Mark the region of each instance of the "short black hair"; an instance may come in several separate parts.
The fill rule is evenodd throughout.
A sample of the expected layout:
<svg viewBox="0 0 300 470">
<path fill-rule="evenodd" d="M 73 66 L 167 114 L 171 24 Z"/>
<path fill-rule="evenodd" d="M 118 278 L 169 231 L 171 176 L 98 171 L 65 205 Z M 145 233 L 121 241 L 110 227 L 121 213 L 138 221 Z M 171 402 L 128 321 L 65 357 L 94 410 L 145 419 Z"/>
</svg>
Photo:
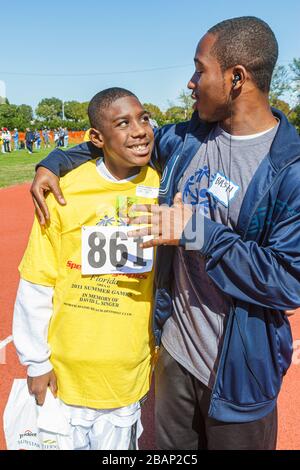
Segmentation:
<svg viewBox="0 0 300 470">
<path fill-rule="evenodd" d="M 111 105 L 115 101 L 120 98 L 128 96 L 132 96 L 138 99 L 135 94 L 130 91 L 123 88 L 115 87 L 105 89 L 96 94 L 91 100 L 88 107 L 88 115 L 91 127 L 96 128 L 96 129 L 101 128 L 101 116 L 103 115 L 103 111 Z"/>
<path fill-rule="evenodd" d="M 209 29 L 207 32 L 217 36 L 211 52 L 217 59 L 223 72 L 227 69 L 236 65 L 242 65 L 250 72 L 253 79 L 259 89 L 264 92 L 269 92 L 273 71 L 278 58 L 278 44 L 275 35 L 269 25 L 261 19 L 251 16 L 245 16 L 229 19 L 221 22 Z"/>
</svg>

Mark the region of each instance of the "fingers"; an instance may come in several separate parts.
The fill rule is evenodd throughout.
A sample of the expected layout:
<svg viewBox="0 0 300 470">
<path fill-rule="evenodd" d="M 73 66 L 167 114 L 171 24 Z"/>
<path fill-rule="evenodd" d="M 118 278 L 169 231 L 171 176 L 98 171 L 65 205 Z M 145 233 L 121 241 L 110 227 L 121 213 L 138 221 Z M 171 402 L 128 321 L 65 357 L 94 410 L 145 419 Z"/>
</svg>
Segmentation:
<svg viewBox="0 0 300 470">
<path fill-rule="evenodd" d="M 57 395 L 57 381 L 56 376 L 54 372 L 52 372 L 49 383 L 49 387 L 51 391 L 55 398 Z"/>
<path fill-rule="evenodd" d="M 159 238 L 154 238 L 148 241 L 144 242 L 140 244 L 140 247 L 144 249 L 159 246 L 165 244 L 164 242 L 165 242 L 162 237 L 157 237 Z"/>
<path fill-rule="evenodd" d="M 49 187 L 51 192 L 53 192 L 54 196 L 58 203 L 62 205 L 66 205 L 66 202 L 64 198 L 63 194 L 57 181 L 56 180 L 53 182 L 49 183 Z"/>
<path fill-rule="evenodd" d="M 293 310 L 286 310 L 285 313 L 287 316 L 291 316 L 295 314 L 297 310 L 297 309 Z"/>
<path fill-rule="evenodd" d="M 183 205 L 182 195 L 183 194 L 179 192 L 175 195 L 173 203 L 175 205 L 173 206 L 178 206 Z"/>
<path fill-rule="evenodd" d="M 44 195 L 46 191 L 43 187 L 39 187 L 33 184 L 30 190 L 35 207 L 38 212 L 37 214 L 40 220 L 46 219 L 49 220 L 49 213 L 47 205 L 45 200 Z M 41 217 L 38 215 L 39 213 Z M 43 225 L 44 225 L 46 221 L 45 221 Z"/>
<path fill-rule="evenodd" d="M 45 194 L 49 191 L 53 192 L 55 198 L 59 204 L 64 205 L 66 204 L 66 202 L 59 186 L 59 178 L 53 173 L 49 170 L 43 167 L 38 167 L 36 174 L 30 190 L 32 196 L 38 219 L 43 226 L 50 218 L 48 209 L 45 198 Z"/>
<path fill-rule="evenodd" d="M 47 390 L 47 387 L 42 388 L 44 389 L 40 389 L 34 393 L 36 401 L 36 403 L 38 406 L 42 406 L 44 404 Z"/>
<path fill-rule="evenodd" d="M 39 221 L 40 225 L 44 226 L 45 224 L 46 226 L 46 219 L 44 215 L 39 206 L 34 197 L 32 197 L 32 198 L 35 208 L 36 215 Z"/>
<path fill-rule="evenodd" d="M 159 216 L 156 214 L 154 214 L 150 213 L 152 214 L 137 216 L 139 217 L 130 217 L 128 220 L 130 225 L 150 224 L 151 224 L 160 222 L 159 221 Z"/>
<path fill-rule="evenodd" d="M 155 214 L 159 213 L 160 207 L 160 206 L 153 204 L 139 204 L 131 206 L 130 211 L 135 212 L 143 212 Z"/>
<path fill-rule="evenodd" d="M 57 393 L 57 385 L 56 376 L 53 370 L 41 376 L 33 377 L 27 377 L 27 381 L 29 393 L 35 396 L 35 398 L 37 405 L 41 406 L 44 404 L 48 386 L 55 397 Z"/>
<path fill-rule="evenodd" d="M 35 396 L 35 398 L 37 405 L 42 406 L 44 403 L 46 395 L 47 389 L 47 384 L 42 382 L 42 381 L 35 380 L 35 378 L 28 378 L 27 382 L 28 384 L 28 389 L 30 394 Z"/>
<path fill-rule="evenodd" d="M 158 236 L 159 234 L 159 228 L 157 227 L 152 226 L 150 227 L 146 227 L 136 230 L 129 231 L 127 234 L 129 237 L 143 238 L 141 237 L 149 235 Z"/>
</svg>

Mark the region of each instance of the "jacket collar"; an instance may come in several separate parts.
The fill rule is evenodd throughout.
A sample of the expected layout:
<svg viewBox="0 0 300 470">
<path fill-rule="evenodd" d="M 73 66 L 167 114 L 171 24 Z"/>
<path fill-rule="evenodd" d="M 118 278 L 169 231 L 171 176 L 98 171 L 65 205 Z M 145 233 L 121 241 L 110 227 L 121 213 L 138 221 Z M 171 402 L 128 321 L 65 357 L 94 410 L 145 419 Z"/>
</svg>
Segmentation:
<svg viewBox="0 0 300 470">
<path fill-rule="evenodd" d="M 294 126 L 290 124 L 284 113 L 274 108 L 272 108 L 273 115 L 279 119 L 280 121 L 279 127 L 273 142 L 270 150 L 270 154 L 269 158 L 275 170 L 278 171 L 291 163 L 298 158 L 300 158 L 300 138 Z"/>
</svg>

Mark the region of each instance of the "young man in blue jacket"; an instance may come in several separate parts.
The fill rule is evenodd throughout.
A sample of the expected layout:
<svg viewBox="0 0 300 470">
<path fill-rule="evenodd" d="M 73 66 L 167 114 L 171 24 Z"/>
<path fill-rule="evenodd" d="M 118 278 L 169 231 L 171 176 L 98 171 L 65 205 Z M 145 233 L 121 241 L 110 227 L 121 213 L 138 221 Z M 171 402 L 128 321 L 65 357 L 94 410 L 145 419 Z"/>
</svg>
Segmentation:
<svg viewBox="0 0 300 470">
<path fill-rule="evenodd" d="M 138 219 L 152 222 L 153 244 L 158 246 L 156 283 L 155 332 L 157 343 L 162 345 L 156 372 L 156 438 L 159 449 L 274 449 L 276 445 L 277 425 L 276 403 L 283 377 L 290 365 L 292 353 L 292 338 L 289 323 L 284 311 L 300 306 L 300 141 L 297 132 L 282 113 L 269 107 L 268 95 L 272 74 L 278 55 L 277 40 L 268 25 L 255 17 L 241 17 L 221 22 L 209 30 L 198 43 L 195 56 L 195 72 L 188 85 L 195 100 L 195 112 L 191 121 L 164 127 L 156 132 L 156 146 L 153 161 L 162 171 L 160 194 L 161 207 Z M 65 152 L 57 151 L 41 163 L 32 189 L 36 206 L 45 211 L 44 191 L 51 189 L 62 202 L 57 176 L 98 155 L 90 143 L 80 145 L 81 158 L 74 158 L 72 150 Z M 187 233 L 203 231 L 202 241 L 191 249 Z M 186 224 L 186 204 L 194 207 Z M 201 227 L 195 227 L 200 212 L 204 216 Z"/>
</svg>

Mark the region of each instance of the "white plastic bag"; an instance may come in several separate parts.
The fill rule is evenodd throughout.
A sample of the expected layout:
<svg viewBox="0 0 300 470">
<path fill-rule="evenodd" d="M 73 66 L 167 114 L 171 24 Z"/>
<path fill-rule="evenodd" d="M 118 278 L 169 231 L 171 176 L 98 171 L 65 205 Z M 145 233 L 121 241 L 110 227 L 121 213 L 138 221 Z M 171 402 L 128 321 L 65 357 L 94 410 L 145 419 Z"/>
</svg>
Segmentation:
<svg viewBox="0 0 300 470">
<path fill-rule="evenodd" d="M 26 379 L 15 379 L 9 397 L 3 416 L 4 430 L 8 450 L 69 450 L 73 449 L 71 434 L 71 427 L 58 402 L 48 388 L 45 401 L 42 407 L 38 406 L 35 401 L 35 397 L 29 394 Z"/>
</svg>

